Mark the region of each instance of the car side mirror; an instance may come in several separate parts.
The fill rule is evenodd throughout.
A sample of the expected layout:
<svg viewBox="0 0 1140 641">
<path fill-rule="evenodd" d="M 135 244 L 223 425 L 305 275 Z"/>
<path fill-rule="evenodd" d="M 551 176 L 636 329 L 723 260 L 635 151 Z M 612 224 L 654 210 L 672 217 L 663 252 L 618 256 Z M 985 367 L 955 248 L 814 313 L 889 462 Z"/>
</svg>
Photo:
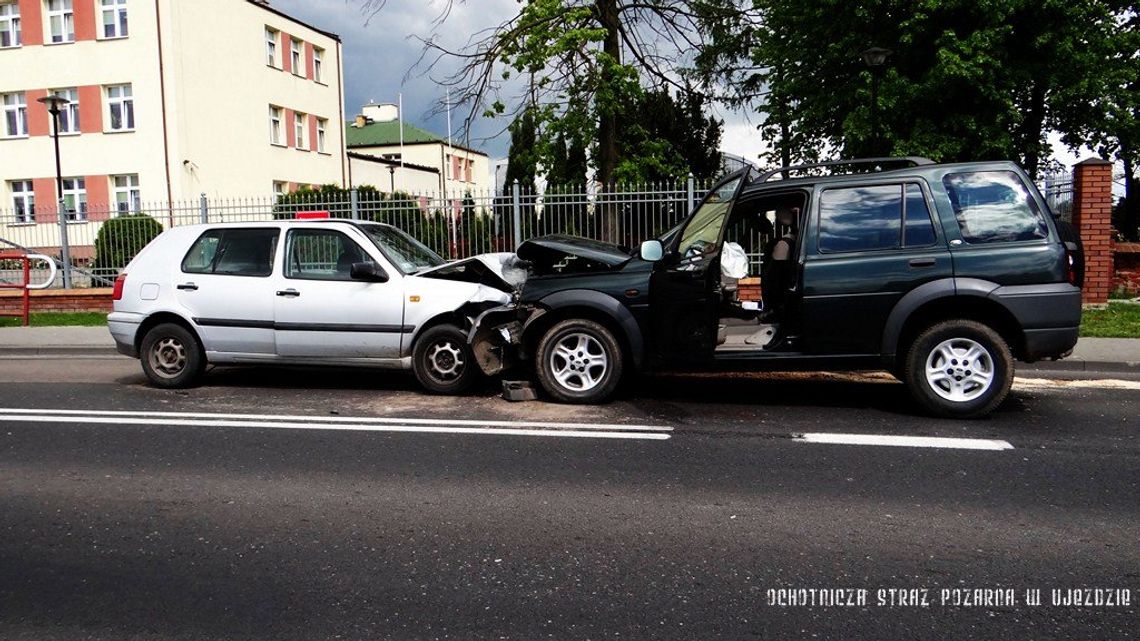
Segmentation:
<svg viewBox="0 0 1140 641">
<path fill-rule="evenodd" d="M 664 249 L 662 243 L 658 240 L 647 240 L 642 243 L 639 250 L 639 255 L 642 260 L 649 262 L 656 262 L 662 259 L 664 255 Z"/>
<path fill-rule="evenodd" d="M 388 281 L 389 277 L 385 270 L 374 262 L 370 261 L 353 263 L 350 270 L 350 277 L 355 280 L 383 283 Z"/>
</svg>

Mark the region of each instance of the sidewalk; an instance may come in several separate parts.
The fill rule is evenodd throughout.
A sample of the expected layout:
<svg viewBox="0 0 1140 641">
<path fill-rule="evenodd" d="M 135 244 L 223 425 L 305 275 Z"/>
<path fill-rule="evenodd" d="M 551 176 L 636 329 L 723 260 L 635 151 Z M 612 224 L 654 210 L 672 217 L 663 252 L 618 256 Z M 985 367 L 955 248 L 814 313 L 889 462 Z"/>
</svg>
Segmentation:
<svg viewBox="0 0 1140 641">
<path fill-rule="evenodd" d="M 9 327 L 0 329 L 0 356 L 31 356 L 46 355 L 65 356 L 110 355 L 117 354 L 113 341 L 106 327 Z M 1100 338 L 1081 338 L 1071 356 L 1061 361 L 1042 361 L 1030 364 L 1018 363 L 1018 370 L 1103 371 L 1140 371 L 1140 339 Z"/>
</svg>

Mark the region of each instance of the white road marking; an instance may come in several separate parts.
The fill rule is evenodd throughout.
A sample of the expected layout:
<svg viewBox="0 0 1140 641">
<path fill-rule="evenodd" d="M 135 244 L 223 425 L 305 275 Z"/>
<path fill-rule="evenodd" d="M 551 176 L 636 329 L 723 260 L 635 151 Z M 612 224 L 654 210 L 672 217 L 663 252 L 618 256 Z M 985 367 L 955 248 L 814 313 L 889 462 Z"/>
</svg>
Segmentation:
<svg viewBox="0 0 1140 641">
<path fill-rule="evenodd" d="M 1117 379 L 1089 379 L 1063 380 L 1036 378 L 1028 378 L 1016 377 L 1013 384 L 1013 389 L 1019 391 L 1049 389 L 1105 389 L 1140 390 L 1140 381 L 1132 381 Z"/>
<path fill-rule="evenodd" d="M 666 440 L 670 438 L 670 434 L 657 432 L 607 431 L 558 429 L 516 429 L 504 428 L 383 424 L 322 423 L 271 421 L 255 421 L 125 417 L 28 415 L 8 414 L 0 417 L 0 422 L 65 423 L 90 424 L 219 427 L 230 427 L 317 430 L 452 434 L 498 435 L 641 440 Z"/>
<path fill-rule="evenodd" d="M 1003 450 L 1014 449 L 1011 444 L 1003 440 L 907 436 L 862 434 L 821 433 L 806 433 L 793 436 L 795 440 L 812 443 L 885 446 L 985 450 Z"/>
<path fill-rule="evenodd" d="M 146 417 L 212 419 L 228 419 L 258 421 L 292 421 L 296 422 L 374 424 L 456 426 L 526 428 L 539 428 L 583 430 L 658 432 L 670 432 L 674 429 L 668 426 L 615 424 L 490 420 L 437 419 L 425 418 L 322 416 L 186 412 L 90 410 L 75 410 L 28 408 L 0 408 L 0 421 L 7 415 L 99 416 L 114 417 Z"/>
</svg>

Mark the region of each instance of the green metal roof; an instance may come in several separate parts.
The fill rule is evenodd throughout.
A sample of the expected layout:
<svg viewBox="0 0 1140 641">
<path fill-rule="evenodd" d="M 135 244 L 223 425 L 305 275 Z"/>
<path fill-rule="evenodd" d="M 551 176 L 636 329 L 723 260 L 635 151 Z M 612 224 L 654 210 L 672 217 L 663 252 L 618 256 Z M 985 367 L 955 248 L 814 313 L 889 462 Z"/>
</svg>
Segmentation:
<svg viewBox="0 0 1140 641">
<path fill-rule="evenodd" d="M 400 121 L 390 121 L 388 122 L 373 122 L 358 128 L 349 123 L 346 127 L 346 143 L 349 148 L 394 145 L 398 145 L 400 141 Z M 403 142 L 411 144 L 429 142 L 445 142 L 445 139 L 430 132 L 405 122 L 403 126 Z"/>
</svg>

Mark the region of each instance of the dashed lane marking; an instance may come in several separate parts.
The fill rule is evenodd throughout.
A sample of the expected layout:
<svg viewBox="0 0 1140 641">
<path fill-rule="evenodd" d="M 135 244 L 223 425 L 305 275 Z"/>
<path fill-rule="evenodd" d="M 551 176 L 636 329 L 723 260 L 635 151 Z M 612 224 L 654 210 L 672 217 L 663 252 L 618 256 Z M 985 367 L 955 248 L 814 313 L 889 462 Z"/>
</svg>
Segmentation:
<svg viewBox="0 0 1140 641">
<path fill-rule="evenodd" d="M 828 433 L 807 433 L 792 436 L 794 440 L 811 443 L 880 446 L 931 448 L 980 450 L 1008 450 L 1014 448 L 1009 442 L 1002 440 L 954 438 L 861 434 Z"/>
</svg>

